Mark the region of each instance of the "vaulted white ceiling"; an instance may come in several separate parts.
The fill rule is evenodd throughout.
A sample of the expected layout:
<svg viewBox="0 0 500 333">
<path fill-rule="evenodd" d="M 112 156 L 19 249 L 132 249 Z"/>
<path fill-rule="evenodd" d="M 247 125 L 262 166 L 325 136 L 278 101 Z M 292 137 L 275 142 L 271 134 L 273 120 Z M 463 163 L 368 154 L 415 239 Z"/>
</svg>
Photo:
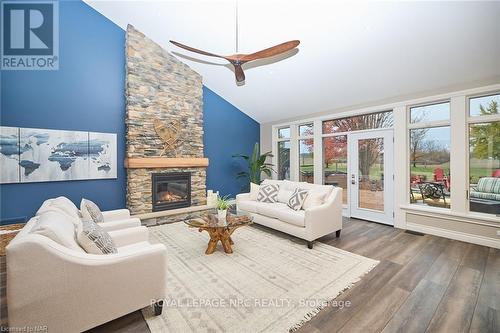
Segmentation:
<svg viewBox="0 0 500 333">
<path fill-rule="evenodd" d="M 239 53 L 250 53 L 291 39 L 300 39 L 299 52 L 283 60 L 269 64 L 245 64 L 246 82 L 244 86 L 237 86 L 232 72 L 223 60 L 199 55 L 177 48 L 169 43 L 170 39 L 207 51 L 220 54 L 235 54 L 235 1 L 121 1 L 85 1 L 124 29 L 130 23 L 202 75 L 205 85 L 261 123 L 299 116 L 387 99 L 500 77 L 500 2 L 345 2 L 321 1 L 238 1 L 239 37 Z"/>
</svg>

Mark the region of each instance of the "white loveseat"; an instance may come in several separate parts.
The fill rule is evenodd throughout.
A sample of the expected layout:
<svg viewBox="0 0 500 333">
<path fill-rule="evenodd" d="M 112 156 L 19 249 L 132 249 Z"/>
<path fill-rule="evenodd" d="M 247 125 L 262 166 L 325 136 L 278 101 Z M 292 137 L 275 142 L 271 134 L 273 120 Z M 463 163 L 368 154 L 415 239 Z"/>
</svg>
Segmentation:
<svg viewBox="0 0 500 333">
<path fill-rule="evenodd" d="M 66 214 L 53 210 L 41 214 L 32 218 L 6 248 L 7 274 L 7 298 L 9 327 L 47 327 L 48 332 L 81 332 L 157 302 L 154 305 L 156 315 L 161 313 L 162 300 L 166 295 L 166 247 L 161 244 L 150 244 L 148 240 L 148 229 L 143 226 L 122 229 L 108 232 L 117 247 L 117 253 L 97 255 L 85 252 L 79 245 L 75 237 L 77 223 Z M 47 236 L 31 232 L 39 220 L 50 225 L 51 234 Z M 64 245 L 53 239 L 64 240 Z"/>
<path fill-rule="evenodd" d="M 254 222 L 265 226 L 297 237 L 306 240 L 309 248 L 312 248 L 314 240 L 336 231 L 336 236 L 339 237 L 342 227 L 342 188 L 326 185 L 318 185 L 301 182 L 282 181 L 272 180 L 265 180 L 262 185 L 271 184 L 277 184 L 280 188 L 280 192 L 277 197 L 280 202 L 272 203 L 261 202 L 257 201 L 257 195 L 254 190 L 249 193 L 240 194 L 236 196 L 237 211 L 249 214 L 254 217 Z M 288 207 L 286 203 L 288 196 L 281 193 L 290 193 L 297 187 L 303 189 L 308 189 L 311 196 L 309 199 L 315 199 L 313 203 L 308 203 L 305 209 L 296 211 Z"/>
</svg>

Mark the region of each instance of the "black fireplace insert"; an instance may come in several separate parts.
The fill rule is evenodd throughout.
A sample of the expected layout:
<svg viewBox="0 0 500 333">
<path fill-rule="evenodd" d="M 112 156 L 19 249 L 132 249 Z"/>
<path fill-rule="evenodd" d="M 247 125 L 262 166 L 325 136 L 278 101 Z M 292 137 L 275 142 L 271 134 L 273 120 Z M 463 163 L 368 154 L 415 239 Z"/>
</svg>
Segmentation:
<svg viewBox="0 0 500 333">
<path fill-rule="evenodd" d="M 191 173 L 187 172 L 175 172 L 170 173 L 156 173 L 152 174 L 152 207 L 153 212 L 172 209 L 187 207 L 191 206 Z"/>
</svg>

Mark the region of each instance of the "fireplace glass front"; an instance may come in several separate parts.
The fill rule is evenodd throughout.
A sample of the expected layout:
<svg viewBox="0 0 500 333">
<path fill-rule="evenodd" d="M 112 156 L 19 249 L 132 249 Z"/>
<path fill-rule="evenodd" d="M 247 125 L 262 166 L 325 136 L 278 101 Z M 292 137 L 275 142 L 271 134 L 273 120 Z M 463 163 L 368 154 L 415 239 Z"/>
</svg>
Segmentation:
<svg viewBox="0 0 500 333">
<path fill-rule="evenodd" d="M 153 212 L 172 209 L 187 207 L 191 206 L 191 174 L 187 172 L 182 172 L 178 173 L 158 173 L 152 174 L 152 200 Z"/>
</svg>

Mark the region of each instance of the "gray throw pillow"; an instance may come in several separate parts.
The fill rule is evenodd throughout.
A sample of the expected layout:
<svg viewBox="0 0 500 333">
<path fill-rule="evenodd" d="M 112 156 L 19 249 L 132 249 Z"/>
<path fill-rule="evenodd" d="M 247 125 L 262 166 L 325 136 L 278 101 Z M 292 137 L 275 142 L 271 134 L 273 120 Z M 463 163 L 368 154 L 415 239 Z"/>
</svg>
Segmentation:
<svg viewBox="0 0 500 333">
<path fill-rule="evenodd" d="M 309 190 L 302 189 L 296 188 L 288 201 L 288 207 L 289 207 L 297 211 L 301 209 L 303 204 L 306 199 L 308 195 Z"/>
<path fill-rule="evenodd" d="M 79 244 L 87 253 L 94 254 L 110 254 L 117 253 L 117 249 L 115 244 L 113 240 L 109 234 L 93 221 L 84 219 L 78 227 L 77 232 L 77 239 Z"/>
<path fill-rule="evenodd" d="M 257 201 L 261 202 L 274 203 L 278 201 L 277 197 L 278 195 L 279 189 L 279 185 L 273 184 L 270 184 L 266 185 L 261 185 L 259 189 L 259 192 L 257 197 Z"/>
<path fill-rule="evenodd" d="M 82 216 L 83 219 L 89 219 L 96 223 L 100 223 L 104 222 L 104 218 L 102 213 L 98 206 L 93 202 L 87 199 L 82 199 L 81 203 L 80 204 L 80 209 Z"/>
</svg>

